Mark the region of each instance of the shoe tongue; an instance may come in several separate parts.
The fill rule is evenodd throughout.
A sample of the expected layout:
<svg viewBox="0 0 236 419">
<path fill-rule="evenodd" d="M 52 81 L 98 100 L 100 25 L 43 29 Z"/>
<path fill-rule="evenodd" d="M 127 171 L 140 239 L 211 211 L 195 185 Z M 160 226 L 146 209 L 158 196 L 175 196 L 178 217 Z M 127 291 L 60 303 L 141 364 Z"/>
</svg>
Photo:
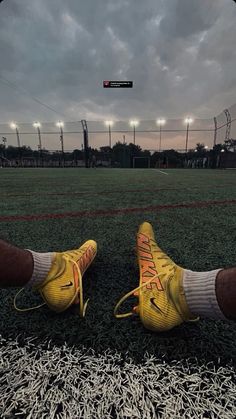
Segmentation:
<svg viewBox="0 0 236 419">
<path fill-rule="evenodd" d="M 83 260 L 83 256 L 81 256 L 77 261 L 78 266 L 80 270 L 82 276 L 84 274 L 86 267 L 86 263 L 84 259 Z"/>
<path fill-rule="evenodd" d="M 88 248 L 79 258 L 77 261 L 81 274 L 82 275 L 83 275 L 87 268 L 90 263 L 90 248 Z"/>
</svg>

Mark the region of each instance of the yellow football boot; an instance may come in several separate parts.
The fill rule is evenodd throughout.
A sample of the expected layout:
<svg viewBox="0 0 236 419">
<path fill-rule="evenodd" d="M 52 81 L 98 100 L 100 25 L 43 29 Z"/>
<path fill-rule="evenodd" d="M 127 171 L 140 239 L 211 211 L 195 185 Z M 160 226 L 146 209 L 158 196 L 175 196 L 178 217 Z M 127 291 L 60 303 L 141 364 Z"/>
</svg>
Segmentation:
<svg viewBox="0 0 236 419">
<path fill-rule="evenodd" d="M 37 290 L 40 293 L 45 302 L 45 303 L 33 308 L 20 309 L 16 307 L 16 298 L 21 291 L 16 296 L 14 302 L 15 308 L 19 311 L 29 311 L 47 304 L 50 309 L 56 312 L 62 312 L 69 308 L 73 304 L 80 304 L 80 313 L 81 317 L 84 317 L 88 301 L 84 305 L 83 296 L 83 290 L 82 277 L 96 256 L 97 250 L 97 245 L 95 241 L 89 240 L 84 243 L 79 249 L 67 251 L 60 253 L 53 253 L 53 260 L 51 268 L 45 280 L 38 286 L 33 289 Z"/>
<path fill-rule="evenodd" d="M 137 236 L 137 254 L 140 273 L 140 278 L 139 287 L 125 295 L 116 305 L 114 313 L 117 318 L 122 318 L 130 316 L 134 314 L 139 314 L 141 321 L 146 328 L 157 332 L 167 331 L 179 325 L 185 321 L 196 321 L 200 319 L 192 315 L 189 310 L 186 301 L 183 286 L 183 268 L 177 265 L 160 249 L 156 243 L 153 231 L 151 224 L 144 222 L 139 228 Z M 138 306 L 134 307 L 133 311 L 125 314 L 117 314 L 118 309 L 123 302 L 132 295 L 139 297 L 139 302 Z"/>
</svg>

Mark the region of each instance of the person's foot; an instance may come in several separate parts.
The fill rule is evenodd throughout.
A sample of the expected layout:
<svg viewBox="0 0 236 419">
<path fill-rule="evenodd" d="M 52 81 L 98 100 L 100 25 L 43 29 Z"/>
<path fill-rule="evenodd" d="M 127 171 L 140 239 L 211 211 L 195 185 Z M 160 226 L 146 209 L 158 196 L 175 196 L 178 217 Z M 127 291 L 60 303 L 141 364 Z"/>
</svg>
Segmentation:
<svg viewBox="0 0 236 419">
<path fill-rule="evenodd" d="M 59 312 L 63 312 L 73 304 L 80 304 L 80 313 L 82 317 L 84 316 L 86 305 L 84 307 L 83 298 L 83 290 L 82 277 L 96 256 L 97 250 L 97 245 L 95 241 L 89 240 L 82 245 L 79 249 L 67 251 L 62 253 L 55 253 L 55 257 L 47 277 L 38 289 L 46 304 L 54 311 Z"/>
<path fill-rule="evenodd" d="M 50 309 L 56 312 L 62 312 L 69 308 L 73 304 L 80 304 L 80 313 L 81 317 L 84 317 L 87 304 L 87 301 L 84 305 L 83 296 L 83 288 L 82 277 L 96 256 L 97 250 L 97 244 L 94 240 L 89 240 L 82 245 L 79 249 L 71 250 L 60 253 L 54 253 L 51 268 L 45 280 L 39 285 L 32 288 L 39 292 Z M 40 306 L 27 309 L 21 309 L 17 308 L 15 303 L 18 293 L 15 298 L 14 304 L 16 309 L 19 311 L 28 311 L 40 307 Z"/>
<path fill-rule="evenodd" d="M 119 301 L 115 309 L 115 314 L 118 318 L 126 317 L 135 313 L 139 314 L 141 320 L 144 326 L 149 329 L 158 332 L 170 330 L 174 327 L 179 325 L 185 321 L 194 321 L 198 320 L 190 312 L 187 306 L 182 282 L 183 272 L 184 269 L 175 264 L 157 245 L 154 236 L 153 230 L 151 224 L 144 222 L 139 228 L 137 236 L 137 252 L 140 275 L 139 287 L 129 293 Z M 122 302 L 130 295 L 136 295 L 139 299 L 139 305 L 133 308 L 133 313 L 121 314 L 116 314 L 117 310 Z"/>
</svg>

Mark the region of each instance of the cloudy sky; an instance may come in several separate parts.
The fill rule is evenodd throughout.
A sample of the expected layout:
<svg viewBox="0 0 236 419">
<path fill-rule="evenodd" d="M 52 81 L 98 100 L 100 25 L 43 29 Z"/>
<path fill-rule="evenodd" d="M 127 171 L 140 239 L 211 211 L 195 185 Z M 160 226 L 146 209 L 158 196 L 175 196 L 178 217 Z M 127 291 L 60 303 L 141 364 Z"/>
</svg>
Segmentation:
<svg viewBox="0 0 236 419">
<path fill-rule="evenodd" d="M 12 120 L 20 122 L 65 120 L 70 121 L 85 119 L 94 121 L 107 119 L 126 120 L 133 118 L 152 120 L 160 116 L 168 118 L 182 118 L 190 113 L 196 118 L 210 118 L 236 102 L 236 4 L 231 0 L 55 0 L 4 0 L 0 5 L 0 123 L 6 123 Z M 102 81 L 109 80 L 134 80 L 134 89 L 103 89 Z M 31 95 L 57 112 L 44 107 L 28 96 Z"/>
</svg>

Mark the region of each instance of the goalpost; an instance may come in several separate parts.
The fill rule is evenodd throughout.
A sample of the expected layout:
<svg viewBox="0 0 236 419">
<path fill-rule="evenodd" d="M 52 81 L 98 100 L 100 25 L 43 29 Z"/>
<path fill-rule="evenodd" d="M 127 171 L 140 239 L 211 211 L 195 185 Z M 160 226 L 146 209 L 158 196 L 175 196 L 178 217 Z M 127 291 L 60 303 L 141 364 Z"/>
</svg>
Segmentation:
<svg viewBox="0 0 236 419">
<path fill-rule="evenodd" d="M 7 162 L 10 167 L 12 166 L 10 165 L 12 165 L 10 160 L 9 160 L 5 157 L 1 155 L 0 156 L 0 160 L 1 168 L 4 161 L 5 165 Z"/>
<path fill-rule="evenodd" d="M 150 157 L 133 157 L 133 168 L 150 168 Z"/>
</svg>

